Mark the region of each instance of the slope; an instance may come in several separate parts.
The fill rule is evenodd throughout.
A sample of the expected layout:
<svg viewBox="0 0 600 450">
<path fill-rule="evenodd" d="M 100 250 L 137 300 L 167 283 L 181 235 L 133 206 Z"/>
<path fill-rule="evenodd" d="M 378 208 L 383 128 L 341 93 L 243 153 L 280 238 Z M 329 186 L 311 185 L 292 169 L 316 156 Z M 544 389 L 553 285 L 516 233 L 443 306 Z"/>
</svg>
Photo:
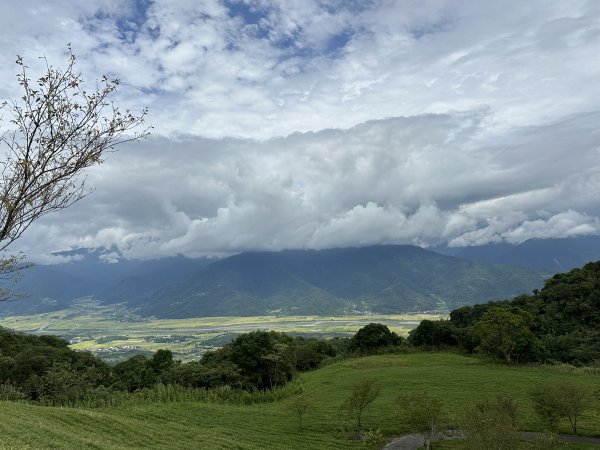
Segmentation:
<svg viewBox="0 0 600 450">
<path fill-rule="evenodd" d="M 184 281 L 158 290 L 148 298 L 131 304 L 139 309 L 142 314 L 174 318 L 199 316 L 285 314 L 342 314 L 365 312 L 389 313 L 443 309 L 495 299 L 505 298 L 540 287 L 544 276 L 537 270 L 485 264 L 442 255 L 413 246 L 390 246 L 339 249 L 243 253 L 219 261 Z"/>
<path fill-rule="evenodd" d="M 503 243 L 464 247 L 436 247 L 435 251 L 444 254 L 482 262 L 546 269 L 552 273 L 563 272 L 600 259 L 600 236 L 581 236 L 557 239 L 530 239 L 517 245 Z"/>
</svg>

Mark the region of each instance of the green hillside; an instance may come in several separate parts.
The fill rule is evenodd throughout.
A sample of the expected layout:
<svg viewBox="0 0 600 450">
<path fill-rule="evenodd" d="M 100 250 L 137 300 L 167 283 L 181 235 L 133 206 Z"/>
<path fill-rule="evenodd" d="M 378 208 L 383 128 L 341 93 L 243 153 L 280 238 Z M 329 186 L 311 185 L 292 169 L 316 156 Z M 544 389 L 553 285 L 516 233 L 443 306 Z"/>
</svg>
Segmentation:
<svg viewBox="0 0 600 450">
<path fill-rule="evenodd" d="M 504 356 L 510 358 L 510 354 L 520 362 L 535 361 L 562 362 L 577 365 L 590 364 L 597 365 L 600 360 L 600 260 L 565 273 L 557 274 L 545 281 L 543 288 L 528 295 L 521 295 L 510 300 L 460 307 L 450 312 L 450 321 L 445 323 L 422 322 L 412 333 L 411 340 L 418 345 L 457 345 L 468 351 L 481 351 L 497 358 L 501 352 L 499 348 L 512 349 Z M 502 326 L 506 327 L 504 332 L 498 333 Z"/>
<path fill-rule="evenodd" d="M 480 263 L 442 255 L 413 246 L 376 246 L 372 247 L 308 251 L 295 251 L 244 253 L 217 262 L 183 282 L 168 286 L 129 304 L 137 307 L 142 314 L 173 318 L 200 316 L 255 315 L 276 314 L 313 315 L 346 314 L 366 311 L 389 313 L 443 309 L 449 310 L 462 305 L 510 297 L 530 291 L 541 286 L 543 278 L 540 272 L 530 269 Z"/>
<path fill-rule="evenodd" d="M 52 408 L 0 401 L 0 432 L 2 436 L 0 448 L 37 449 L 135 449 L 139 448 L 212 449 L 327 449 L 364 448 L 359 442 L 348 440 L 344 430 L 352 423 L 340 406 L 349 393 L 353 384 L 368 377 L 377 379 L 383 391 L 364 415 L 365 428 L 380 428 L 388 436 L 411 431 L 394 417 L 394 399 L 400 394 L 426 391 L 442 401 L 447 412 L 446 424 L 456 426 L 475 401 L 501 394 L 516 399 L 519 409 L 518 424 L 521 429 L 542 431 L 542 424 L 534 414 L 529 396 L 529 391 L 540 384 L 569 380 L 591 392 L 599 387 L 598 375 L 574 369 L 496 365 L 473 358 L 451 354 L 418 353 L 409 355 L 389 355 L 350 359 L 301 375 L 296 382 L 315 405 L 315 411 L 306 415 L 302 429 L 287 407 L 294 397 L 274 402 L 241 406 L 223 404 L 139 402 L 112 408 L 88 409 Z M 581 418 L 580 433 L 586 435 L 600 435 L 600 398 L 595 396 Z M 562 424 L 562 431 L 567 431 L 567 424 Z"/>
</svg>

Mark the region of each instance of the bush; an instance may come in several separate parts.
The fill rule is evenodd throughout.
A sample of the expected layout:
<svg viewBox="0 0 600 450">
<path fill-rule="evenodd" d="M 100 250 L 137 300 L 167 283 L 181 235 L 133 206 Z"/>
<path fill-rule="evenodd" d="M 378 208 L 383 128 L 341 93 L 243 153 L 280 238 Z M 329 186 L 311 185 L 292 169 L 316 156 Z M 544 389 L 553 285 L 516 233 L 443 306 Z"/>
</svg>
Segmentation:
<svg viewBox="0 0 600 450">
<path fill-rule="evenodd" d="M 7 401 L 23 401 L 27 400 L 27 395 L 15 386 L 16 385 L 9 384 L 0 384 L 0 400 Z"/>
<path fill-rule="evenodd" d="M 487 399 L 474 405 L 465 418 L 463 428 L 466 436 L 465 447 L 476 450 L 482 449 L 507 450 L 515 448 L 520 438 L 517 429 L 517 405 L 512 399 L 505 397 L 497 397 L 493 402 Z"/>
<path fill-rule="evenodd" d="M 429 449 L 435 434 L 441 429 L 441 425 L 444 415 L 444 409 L 442 404 L 438 399 L 431 397 L 425 393 L 420 394 L 402 395 L 397 398 L 396 402 L 399 419 L 413 431 L 424 434 L 425 448 Z"/>
<path fill-rule="evenodd" d="M 555 384 L 542 386 L 532 392 L 531 395 L 534 405 L 535 410 L 547 427 L 550 432 L 557 432 L 561 420 L 566 419 L 569 421 L 573 434 L 577 434 L 577 425 L 578 419 L 585 408 L 588 400 L 588 393 L 580 386 L 567 382 L 563 382 Z"/>
</svg>

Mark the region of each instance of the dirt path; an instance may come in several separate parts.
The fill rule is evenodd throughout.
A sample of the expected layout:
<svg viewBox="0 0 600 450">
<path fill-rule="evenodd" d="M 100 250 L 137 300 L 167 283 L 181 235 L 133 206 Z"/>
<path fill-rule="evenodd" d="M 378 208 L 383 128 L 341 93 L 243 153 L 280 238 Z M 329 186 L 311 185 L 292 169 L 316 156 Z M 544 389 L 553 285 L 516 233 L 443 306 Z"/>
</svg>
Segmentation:
<svg viewBox="0 0 600 450">
<path fill-rule="evenodd" d="M 600 438 L 596 437 L 581 436 L 577 435 L 559 434 L 558 436 L 560 441 L 567 443 L 585 444 L 589 444 L 596 445 L 600 447 Z M 535 439 L 540 437 L 544 434 L 533 432 L 521 432 L 522 437 L 526 439 Z"/>
<path fill-rule="evenodd" d="M 405 435 L 394 439 L 385 446 L 383 450 L 416 450 L 419 448 L 424 446 L 424 439 L 422 434 L 412 434 L 410 435 Z M 600 446 L 600 438 L 575 435 L 560 434 L 559 439 L 563 442 L 567 443 L 588 444 Z M 465 436 L 463 434 L 460 430 L 452 430 L 445 433 L 439 433 L 434 437 L 433 441 L 452 439 L 459 439 Z M 535 432 L 521 432 L 521 436 L 526 439 L 531 440 L 536 439 L 544 435 L 543 433 Z"/>
<path fill-rule="evenodd" d="M 412 434 L 410 435 L 405 435 L 394 439 L 385 446 L 383 450 L 415 450 L 425 445 L 423 434 Z M 432 440 L 434 441 L 454 439 L 460 439 L 464 437 L 464 435 L 461 430 L 448 430 L 448 431 L 435 434 Z"/>
</svg>

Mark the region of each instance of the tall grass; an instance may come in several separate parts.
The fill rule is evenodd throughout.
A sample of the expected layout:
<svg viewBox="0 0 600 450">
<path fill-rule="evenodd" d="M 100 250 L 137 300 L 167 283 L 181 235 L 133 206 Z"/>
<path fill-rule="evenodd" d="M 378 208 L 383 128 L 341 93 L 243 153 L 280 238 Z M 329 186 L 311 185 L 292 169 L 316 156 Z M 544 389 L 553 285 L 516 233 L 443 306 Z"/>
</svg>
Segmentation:
<svg viewBox="0 0 600 450">
<path fill-rule="evenodd" d="M 194 402 L 233 405 L 247 405 L 276 402 L 303 392 L 303 388 L 300 382 L 291 382 L 285 386 L 274 390 L 254 391 L 248 391 L 237 389 L 233 389 L 227 386 L 210 389 L 200 389 L 175 385 L 156 384 L 151 388 L 147 388 L 132 392 L 111 390 L 101 387 L 89 392 L 74 400 L 57 402 L 50 399 L 41 398 L 36 404 L 43 406 L 54 406 L 80 408 L 95 408 L 116 407 L 126 405 L 133 405 L 137 406 L 153 404 L 178 403 Z M 6 385 L 0 385 L 0 400 L 20 401 L 24 400 L 24 395 Z"/>
</svg>

